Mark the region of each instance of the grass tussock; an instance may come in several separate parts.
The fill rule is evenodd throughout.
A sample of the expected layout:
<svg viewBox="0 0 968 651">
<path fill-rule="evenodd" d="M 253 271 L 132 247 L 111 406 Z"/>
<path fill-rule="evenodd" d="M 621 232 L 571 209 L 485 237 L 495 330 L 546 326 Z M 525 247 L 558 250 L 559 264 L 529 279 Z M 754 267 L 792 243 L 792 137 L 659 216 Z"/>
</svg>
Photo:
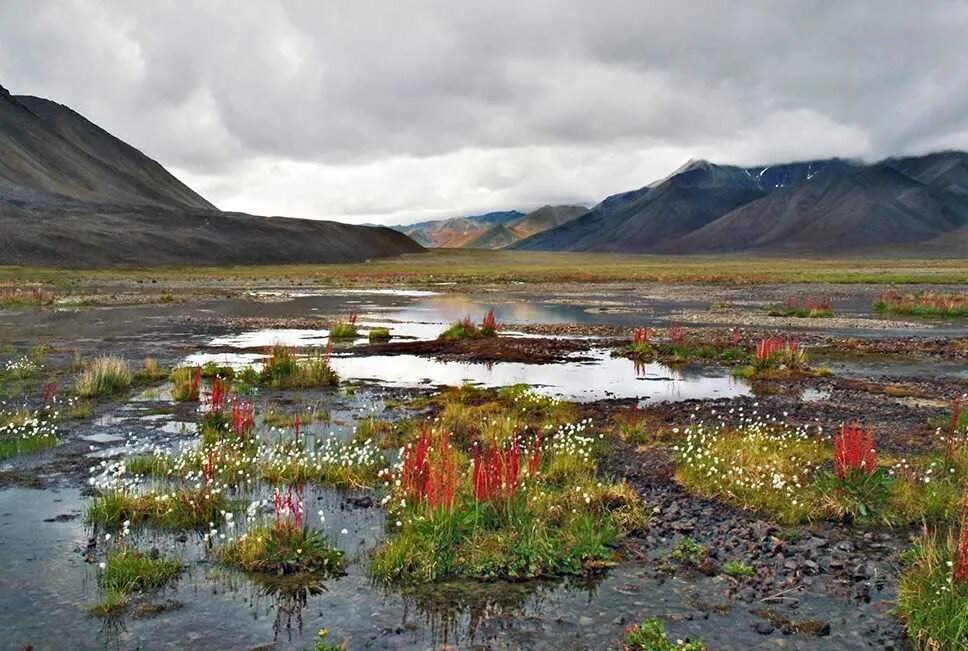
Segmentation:
<svg viewBox="0 0 968 651">
<path fill-rule="evenodd" d="M 329 330 L 329 337 L 335 340 L 348 340 L 357 338 L 359 335 L 359 330 L 355 323 L 345 322 L 339 322 L 332 325 Z"/>
<path fill-rule="evenodd" d="M 271 348 L 260 377 L 260 383 L 264 386 L 277 389 L 308 388 L 317 387 L 338 386 L 339 378 L 337 374 L 332 368 L 329 361 L 329 356 L 323 352 L 314 352 L 307 357 L 300 359 L 293 348 L 282 346 L 275 346 Z"/>
<path fill-rule="evenodd" d="M 119 490 L 107 492 L 94 498 L 88 509 L 87 522 L 110 530 L 121 529 L 126 521 L 132 526 L 146 525 L 169 530 L 188 530 L 205 528 L 212 522 L 219 522 L 228 505 L 221 492 L 206 488 L 176 488 L 168 492 L 150 492 L 134 495 Z"/>
<path fill-rule="evenodd" d="M 497 444 L 475 452 L 472 459 L 450 444 L 446 433 L 423 429 L 419 441 L 409 447 L 389 484 L 391 491 L 386 504 L 391 535 L 371 558 L 370 571 L 382 580 L 428 582 L 454 577 L 480 579 L 521 579 L 545 576 L 580 575 L 598 571 L 612 562 L 614 544 L 624 535 L 645 523 L 645 515 L 634 491 L 625 484 L 603 484 L 596 479 L 597 469 L 592 452 L 594 441 L 583 425 L 559 428 L 547 441 L 532 440 L 527 448 L 517 439 L 504 446 Z"/>
<path fill-rule="evenodd" d="M 279 522 L 252 528 L 240 536 L 219 547 L 215 552 L 219 562 L 251 572 L 283 575 L 308 573 L 329 576 L 343 575 L 343 552 L 330 544 L 321 532 L 287 522 Z"/>
<path fill-rule="evenodd" d="M 930 292 L 918 293 L 903 295 L 892 291 L 884 293 L 874 304 L 873 309 L 875 313 L 891 314 L 921 317 L 941 317 L 945 318 L 960 317 L 968 317 L 968 293 L 950 293 Z"/>
<path fill-rule="evenodd" d="M 438 336 L 438 340 L 445 341 L 455 341 L 480 338 L 482 335 L 478 327 L 471 321 L 469 317 L 465 317 L 463 320 L 453 323 Z"/>
<path fill-rule="evenodd" d="M 708 648 L 699 640 L 677 642 L 669 641 L 662 622 L 651 617 L 636 625 L 632 625 L 626 629 L 626 635 L 624 647 L 625 651 L 704 651 Z"/>
<path fill-rule="evenodd" d="M 97 580 L 102 596 L 101 602 L 91 609 L 93 614 L 104 616 L 117 614 L 125 610 L 132 595 L 162 588 L 177 580 L 183 571 L 183 565 L 180 560 L 166 558 L 159 555 L 152 555 L 124 546 L 109 551 Z"/>
<path fill-rule="evenodd" d="M 821 433 L 804 428 L 794 428 L 772 421 L 748 423 L 734 428 L 699 424 L 688 428 L 673 448 L 677 461 L 675 477 L 680 484 L 698 494 L 719 499 L 750 510 L 769 514 L 783 524 L 795 524 L 820 518 L 897 525 L 949 522 L 959 514 L 963 484 L 968 480 L 968 446 L 957 446 L 946 452 L 909 456 L 890 463 L 886 460 L 876 461 L 872 451 L 868 466 L 834 472 L 837 451 Z"/>
<path fill-rule="evenodd" d="M 391 332 L 389 328 L 383 327 L 377 327 L 369 329 L 368 338 L 371 343 L 374 343 L 390 341 L 391 337 Z"/>
<path fill-rule="evenodd" d="M 904 556 L 905 567 L 899 579 L 897 609 L 911 639 L 918 649 L 926 651 L 959 651 L 968 647 L 968 581 L 956 581 L 952 568 L 958 560 L 958 538 L 953 531 L 924 533 Z"/>
<path fill-rule="evenodd" d="M 120 394 L 128 389 L 134 380 L 133 375 L 124 359 L 116 356 L 103 356 L 95 359 L 87 365 L 75 382 L 75 390 L 78 395 L 85 398 L 104 397 Z"/>
<path fill-rule="evenodd" d="M 172 370 L 169 378 L 172 385 L 171 392 L 173 400 L 177 402 L 198 401 L 200 396 L 201 382 L 201 369 L 197 367 L 179 367 Z"/>
</svg>

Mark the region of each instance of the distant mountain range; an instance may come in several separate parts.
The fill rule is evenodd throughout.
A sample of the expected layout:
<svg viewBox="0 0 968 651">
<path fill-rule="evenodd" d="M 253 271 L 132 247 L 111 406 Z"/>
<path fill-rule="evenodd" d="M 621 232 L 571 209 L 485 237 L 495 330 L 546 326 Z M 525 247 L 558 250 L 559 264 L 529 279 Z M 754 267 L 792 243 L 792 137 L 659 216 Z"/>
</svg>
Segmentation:
<svg viewBox="0 0 968 651">
<path fill-rule="evenodd" d="M 963 246 L 968 225 L 968 153 L 952 151 L 913 157 L 889 159 L 872 164 L 833 159 L 744 168 L 693 160 L 667 178 L 634 191 L 608 197 L 580 218 L 512 244 L 514 248 L 529 250 L 604 251 L 695 254 L 746 252 L 778 254 L 819 253 L 916 253 L 968 256 Z"/>
<path fill-rule="evenodd" d="M 968 153 L 945 151 L 921 156 L 891 158 L 872 164 L 837 158 L 751 167 L 719 165 L 702 160 L 691 161 L 668 176 L 640 188 L 607 197 L 589 210 L 575 206 L 543 208 L 524 216 L 482 225 L 475 216 L 398 227 L 425 245 L 476 248 L 696 254 L 748 252 L 770 254 L 911 254 L 968 256 Z M 445 238 L 441 234 L 460 232 L 460 237 Z"/>
<path fill-rule="evenodd" d="M 49 100 L 30 96 L 13 96 L 0 85 L 0 264 L 71 266 L 317 262 L 347 262 L 423 250 L 411 240 L 390 229 L 311 220 L 273 218 L 222 212 L 173 176 L 156 162 L 97 126 L 69 108 Z"/>
<path fill-rule="evenodd" d="M 553 206 L 547 205 L 526 214 L 516 210 L 421 222 L 408 225 L 390 226 L 409 236 L 424 246 L 438 248 L 460 248 L 493 249 L 505 248 L 525 238 L 566 223 L 586 213 L 588 209 L 584 206 L 570 205 Z"/>
</svg>

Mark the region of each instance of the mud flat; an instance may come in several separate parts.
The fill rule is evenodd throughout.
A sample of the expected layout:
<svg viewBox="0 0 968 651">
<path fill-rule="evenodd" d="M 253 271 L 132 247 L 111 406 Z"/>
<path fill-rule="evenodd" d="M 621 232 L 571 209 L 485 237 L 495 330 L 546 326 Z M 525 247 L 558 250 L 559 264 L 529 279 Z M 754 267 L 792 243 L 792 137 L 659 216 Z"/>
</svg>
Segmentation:
<svg viewBox="0 0 968 651">
<path fill-rule="evenodd" d="M 952 420 L 952 398 L 967 393 L 968 324 L 962 319 L 921 319 L 874 314 L 870 305 L 888 285 L 856 283 L 736 284 L 608 282 L 513 283 L 488 279 L 468 285 L 425 284 L 420 287 L 261 280 L 192 282 L 159 274 L 156 282 L 106 293 L 89 305 L 64 302 L 0 310 L 3 422 L 22 422 L 17 413 L 41 414 L 50 424 L 50 440 L 33 436 L 0 459 L 0 577 L 0 627 L 15 647 L 88 649 L 103 648 L 307 649 L 323 643 L 348 648 L 622 648 L 628 626 L 653 618 L 662 622 L 670 640 L 701 639 L 712 649 L 913 649 L 904 621 L 895 614 L 899 590 L 923 518 L 937 531 L 958 523 L 941 505 L 912 518 L 913 492 L 899 505 L 898 486 L 944 456 L 948 439 L 966 436 Z M 425 429 L 450 428 L 460 474 L 471 470 L 474 442 L 545 450 L 528 482 L 552 471 L 556 437 L 586 437 L 597 483 L 624 485 L 644 517 L 572 565 L 533 564 L 512 580 L 500 572 L 474 577 L 456 554 L 452 574 L 430 580 L 386 581 L 373 574 L 383 547 L 400 536 L 409 512 L 391 500 L 403 448 L 416 445 Z M 803 518 L 777 508 L 769 487 L 742 500 L 728 487 L 697 480 L 683 451 L 700 422 L 710 447 L 720 434 L 747 446 L 746 427 L 792 432 L 811 455 L 810 475 L 796 475 L 815 510 Z M 279 520 L 274 496 L 298 486 L 304 525 L 320 532 L 344 560 L 340 574 L 275 577 L 225 566 L 217 550 L 253 522 Z M 177 529 L 136 522 L 126 536 L 91 517 L 91 507 L 110 490 L 132 495 L 218 485 L 234 519 Z M 888 502 L 873 504 L 877 518 L 831 504 L 834 495 L 810 492 L 835 470 L 832 442 L 842 424 L 856 422 L 873 431 L 878 466 L 896 478 Z M 89 611 L 105 599 L 103 563 L 123 545 L 183 564 L 179 578 L 161 589 L 144 589 L 107 620 Z M 205 435 L 216 377 L 227 382 L 226 429 L 234 401 L 253 405 L 245 482 L 229 473 L 228 452 Z M 735 376 L 765 338 L 797 339 L 816 374 Z M 120 356 L 134 373 L 129 386 L 107 395 L 78 396 L 79 379 L 97 357 Z M 273 347 L 292 349 L 298 364 L 324 357 L 340 383 L 270 381 L 280 355 Z M 835 316 L 828 319 L 769 317 L 766 311 L 792 295 L 830 295 Z M 496 336 L 441 342 L 436 335 L 467 315 L 477 324 L 491 307 L 500 325 Z M 168 377 L 176 367 L 205 369 L 197 399 L 175 401 L 180 386 Z M 679 356 L 638 357 L 629 352 L 635 328 L 646 328 L 657 351 L 679 344 Z M 330 342 L 330 330 L 353 316 L 359 324 L 357 336 Z M 297 475 L 279 460 L 326 449 Z M 954 463 L 942 485 L 962 479 L 968 468 Z M 391 341 L 370 343 L 369 330 L 388 327 Z M 456 489 L 460 499 L 479 499 L 468 479 Z M 962 291 L 959 285 L 917 285 L 919 291 Z M 718 358 L 715 354 L 734 346 L 744 357 Z M 69 647 L 51 620 L 71 631 Z"/>
</svg>

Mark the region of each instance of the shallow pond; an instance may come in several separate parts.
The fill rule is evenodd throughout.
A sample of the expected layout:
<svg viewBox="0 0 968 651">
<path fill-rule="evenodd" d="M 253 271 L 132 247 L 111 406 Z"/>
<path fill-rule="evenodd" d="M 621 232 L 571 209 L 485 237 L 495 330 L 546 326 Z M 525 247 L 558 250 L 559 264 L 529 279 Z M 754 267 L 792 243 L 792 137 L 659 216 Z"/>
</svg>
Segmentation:
<svg viewBox="0 0 968 651">
<path fill-rule="evenodd" d="M 95 566 L 82 560 L 89 533 L 81 521 L 85 500 L 76 490 L 44 491 L 11 488 L 0 491 L 0 628 L 10 649 L 31 645 L 39 650 L 148 649 L 311 649 L 320 629 L 327 628 L 330 643 L 347 642 L 350 649 L 431 649 L 448 643 L 456 648 L 539 649 L 601 649 L 617 647 L 625 625 L 648 616 L 664 617 L 672 639 L 700 636 L 715 649 L 774 649 L 779 638 L 759 636 L 751 630 L 756 618 L 738 604 L 729 615 L 699 610 L 722 593 L 725 579 L 701 577 L 684 580 L 656 576 L 642 567 L 623 563 L 595 582 L 451 583 L 399 592 L 373 583 L 366 575 L 365 552 L 382 534 L 382 512 L 378 509 L 346 509 L 341 495 L 326 489 L 310 496 L 307 510 L 314 521 L 322 510 L 329 530 L 340 532 L 333 537 L 352 559 L 345 577 L 307 585 L 251 579 L 241 573 L 216 567 L 204 559 L 204 543 L 194 534 L 181 543 L 174 536 L 140 533 L 139 543 L 184 559 L 189 569 L 174 588 L 155 595 L 153 602 L 177 606 L 153 616 L 104 620 L 87 615 L 87 608 L 98 600 Z M 783 637 L 783 649 L 867 649 L 862 622 L 877 615 L 879 605 L 815 598 L 802 594 L 798 616 L 830 619 L 834 631 L 829 638 Z"/>
</svg>

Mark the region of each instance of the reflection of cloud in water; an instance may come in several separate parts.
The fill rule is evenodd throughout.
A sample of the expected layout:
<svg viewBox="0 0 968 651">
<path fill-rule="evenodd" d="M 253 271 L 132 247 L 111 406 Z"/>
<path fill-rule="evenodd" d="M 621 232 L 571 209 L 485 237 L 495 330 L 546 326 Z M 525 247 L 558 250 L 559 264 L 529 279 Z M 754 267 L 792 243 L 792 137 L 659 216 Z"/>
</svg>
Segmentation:
<svg viewBox="0 0 968 651">
<path fill-rule="evenodd" d="M 373 356 L 332 356 L 332 365 L 343 380 L 366 380 L 388 386 L 459 385 L 466 382 L 491 387 L 525 384 L 532 385 L 537 392 L 569 400 L 588 401 L 610 398 L 639 398 L 647 402 L 678 401 L 693 399 L 726 398 L 749 395 L 749 387 L 745 382 L 734 379 L 728 370 L 719 368 L 673 368 L 656 363 L 644 364 L 620 357 L 613 357 L 604 349 L 580 354 L 593 360 L 545 364 L 534 364 L 510 362 L 476 363 L 445 361 L 413 355 Z M 250 353 L 196 353 L 185 359 L 187 365 L 202 365 L 208 362 L 231 366 L 238 369 L 248 365 L 259 367 L 263 355 Z"/>
<path fill-rule="evenodd" d="M 392 386 L 455 385 L 467 382 L 488 386 L 504 386 L 521 383 L 533 385 L 537 392 L 570 400 L 587 401 L 608 398 L 642 398 L 648 402 L 675 401 L 699 398 L 732 397 L 749 394 L 749 386 L 734 379 L 724 369 L 688 370 L 675 370 L 657 363 L 638 365 L 629 359 L 611 357 L 607 350 L 582 354 L 595 358 L 590 362 L 569 362 L 543 365 L 535 364 L 500 362 L 490 365 L 439 360 L 412 355 L 353 357 L 333 357 L 332 364 L 343 379 L 371 380 Z"/>
</svg>

